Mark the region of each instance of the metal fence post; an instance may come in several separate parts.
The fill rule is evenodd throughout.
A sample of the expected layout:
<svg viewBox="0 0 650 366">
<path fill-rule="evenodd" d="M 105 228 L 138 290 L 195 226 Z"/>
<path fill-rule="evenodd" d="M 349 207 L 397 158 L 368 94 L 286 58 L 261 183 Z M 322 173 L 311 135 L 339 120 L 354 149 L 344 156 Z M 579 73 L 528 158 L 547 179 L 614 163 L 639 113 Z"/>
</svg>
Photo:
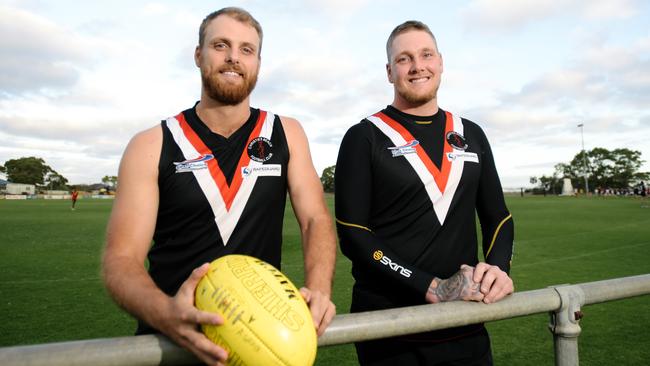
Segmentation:
<svg viewBox="0 0 650 366">
<path fill-rule="evenodd" d="M 585 302 L 585 296 L 580 286 L 565 285 L 554 287 L 559 296 L 561 301 L 561 305 L 559 309 L 550 313 L 550 322 L 549 327 L 554 337 L 555 361 L 556 366 L 579 366 L 578 340 L 581 330 L 579 321 L 582 316 L 581 307 Z"/>
</svg>

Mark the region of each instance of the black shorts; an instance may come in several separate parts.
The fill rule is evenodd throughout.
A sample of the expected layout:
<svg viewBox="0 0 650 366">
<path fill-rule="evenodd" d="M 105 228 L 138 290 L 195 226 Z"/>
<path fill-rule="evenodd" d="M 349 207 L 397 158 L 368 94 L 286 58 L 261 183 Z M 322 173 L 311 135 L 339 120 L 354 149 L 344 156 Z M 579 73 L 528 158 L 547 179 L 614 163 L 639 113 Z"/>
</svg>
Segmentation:
<svg viewBox="0 0 650 366">
<path fill-rule="evenodd" d="M 355 345 L 359 362 L 363 366 L 386 366 L 390 365 L 409 366 L 461 366 L 489 366 L 493 365 L 489 335 L 484 327 L 478 332 L 464 337 L 440 342 L 414 342 L 396 338 L 383 339 L 357 343 Z"/>
</svg>

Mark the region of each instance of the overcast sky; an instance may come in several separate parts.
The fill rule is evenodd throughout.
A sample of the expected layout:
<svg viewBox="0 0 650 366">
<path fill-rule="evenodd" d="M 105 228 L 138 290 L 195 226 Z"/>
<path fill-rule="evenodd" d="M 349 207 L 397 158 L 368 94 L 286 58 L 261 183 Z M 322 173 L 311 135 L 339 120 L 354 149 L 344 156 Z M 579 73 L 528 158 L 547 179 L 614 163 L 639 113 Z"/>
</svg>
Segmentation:
<svg viewBox="0 0 650 366">
<path fill-rule="evenodd" d="M 581 148 L 581 132 L 577 125 L 584 122 L 584 147 L 625 148 L 640 150 L 645 161 L 650 159 L 650 2 L 639 0 L 580 0 L 368 1 L 363 0 L 251 1 L 26 1 L 0 1 L 0 165 L 10 159 L 37 155 L 74 184 L 100 182 L 104 175 L 116 175 L 121 154 L 132 135 L 191 106 L 200 97 L 200 76 L 192 60 L 199 24 L 206 14 L 223 6 L 238 5 L 250 11 L 264 27 L 261 75 L 252 98 L 252 105 L 300 120 L 307 133 L 317 171 L 334 164 L 344 131 L 363 118 L 392 102 L 392 85 L 387 82 L 385 72 L 385 40 L 392 29 L 404 20 L 417 19 L 427 23 L 436 35 L 445 66 L 439 97 L 439 106 L 481 124 L 490 140 L 503 186 L 513 188 L 530 185 L 529 176 L 552 175 L 554 164 L 570 161 Z M 647 162 L 642 170 L 650 171 Z"/>
</svg>

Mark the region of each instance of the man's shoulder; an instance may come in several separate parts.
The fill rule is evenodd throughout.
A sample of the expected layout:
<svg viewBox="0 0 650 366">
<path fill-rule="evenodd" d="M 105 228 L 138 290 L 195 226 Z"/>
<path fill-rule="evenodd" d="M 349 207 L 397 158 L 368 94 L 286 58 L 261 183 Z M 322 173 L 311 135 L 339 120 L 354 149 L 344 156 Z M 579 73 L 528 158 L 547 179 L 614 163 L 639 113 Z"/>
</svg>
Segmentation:
<svg viewBox="0 0 650 366">
<path fill-rule="evenodd" d="M 374 134 L 379 131 L 369 119 L 365 118 L 360 121 L 348 127 L 347 131 L 344 135 L 342 143 L 356 143 L 362 140 L 372 141 L 375 139 Z"/>
<path fill-rule="evenodd" d="M 138 155 L 143 154 L 155 154 L 160 151 L 162 144 L 162 126 L 159 124 L 136 133 L 131 139 L 128 144 L 125 154 L 134 154 Z"/>
<path fill-rule="evenodd" d="M 161 135 L 162 128 L 162 124 L 158 124 L 145 129 L 138 132 L 133 136 L 132 141 L 136 140 L 138 141 L 142 140 L 147 141 L 147 140 L 159 138 Z"/>
<path fill-rule="evenodd" d="M 287 116 L 275 115 L 276 121 L 279 120 L 283 131 L 290 141 L 300 136 L 306 136 L 303 128 L 300 122 L 296 119 L 292 117 Z"/>
</svg>

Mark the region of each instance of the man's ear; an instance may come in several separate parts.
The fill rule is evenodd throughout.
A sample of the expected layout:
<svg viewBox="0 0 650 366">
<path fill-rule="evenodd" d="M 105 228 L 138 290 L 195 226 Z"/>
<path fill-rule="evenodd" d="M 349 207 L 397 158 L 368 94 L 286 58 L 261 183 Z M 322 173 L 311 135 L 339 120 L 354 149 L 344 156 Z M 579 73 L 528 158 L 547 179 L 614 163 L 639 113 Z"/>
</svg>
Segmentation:
<svg viewBox="0 0 650 366">
<path fill-rule="evenodd" d="M 390 63 L 387 63 L 386 65 L 386 69 L 388 81 L 392 84 L 393 83 L 392 72 Z"/>
<path fill-rule="evenodd" d="M 200 67 L 200 60 L 201 52 L 200 47 L 198 44 L 195 49 L 194 56 L 195 65 L 198 67 Z"/>
</svg>

